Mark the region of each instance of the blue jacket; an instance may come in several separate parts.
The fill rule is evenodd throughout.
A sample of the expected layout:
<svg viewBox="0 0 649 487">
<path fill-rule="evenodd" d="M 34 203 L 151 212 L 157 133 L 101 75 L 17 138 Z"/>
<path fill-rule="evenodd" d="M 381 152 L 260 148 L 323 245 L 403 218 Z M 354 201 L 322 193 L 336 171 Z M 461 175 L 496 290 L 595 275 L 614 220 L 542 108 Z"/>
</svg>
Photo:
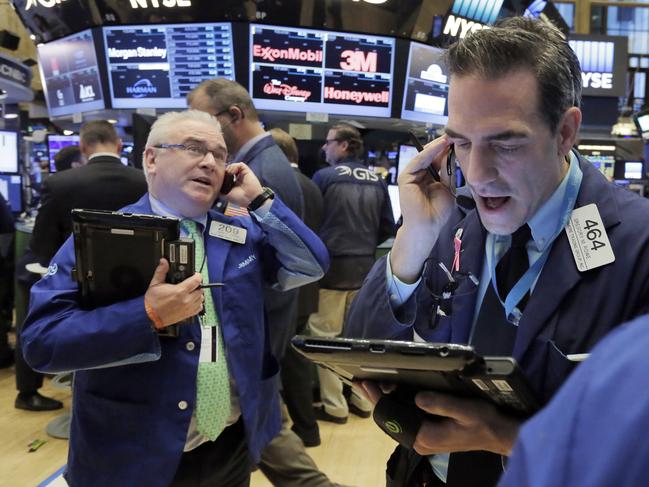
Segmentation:
<svg viewBox="0 0 649 487">
<path fill-rule="evenodd" d="M 649 316 L 646 315 L 617 329 L 599 343 L 586 362 L 579 366 L 546 408 L 523 426 L 504 475 L 499 484 L 500 487 L 517 486 L 540 487 L 569 486 L 607 487 L 611 486 L 632 487 L 646 485 L 649 477 L 649 444 L 646 433 L 649 423 L 649 356 L 647 349 L 649 343 Z"/>
<path fill-rule="evenodd" d="M 566 354 L 587 353 L 612 328 L 649 310 L 649 226 L 647 220 L 649 201 L 610 183 L 588 162 L 580 158 L 583 178 L 575 208 L 596 202 L 616 258 L 613 263 L 581 273 L 576 267 L 566 234 L 562 232 L 555 241 L 520 322 L 512 355 L 522 367 L 542 403 L 548 401 L 574 368 L 574 363 L 567 359 Z M 450 270 L 454 255 L 453 238 L 458 228 L 463 228 L 462 270 L 480 277 L 483 264 L 486 232 L 475 210 L 466 212 L 457 208 L 442 231 L 431 255 L 427 274 L 411 297 L 398 311 L 396 317 L 389 303 L 385 273 L 385 258 L 381 259 L 373 268 L 351 308 L 344 331 L 345 336 L 386 338 L 412 340 L 414 328 L 421 337 L 431 342 L 467 343 L 475 309 L 476 287 L 469 279 L 463 279 L 451 303 L 452 310 L 448 317 L 431 316 L 433 301 L 431 292 L 440 295 L 448 279 L 436 263 L 443 262 Z"/>
<path fill-rule="evenodd" d="M 66 478 L 71 486 L 167 486 L 173 478 L 182 454 L 196 397 L 196 377 L 200 347 L 200 328 L 197 322 L 181 326 L 179 338 L 160 338 L 153 330 L 145 311 L 142 297 L 91 310 L 80 309 L 76 282 L 72 280 L 70 271 L 75 262 L 73 241 L 69 238 L 52 260 L 48 274 L 32 288 L 30 311 L 21 334 L 25 358 L 34 369 L 44 372 L 75 371 L 70 446 Z M 276 197 L 270 211 L 260 224 L 254 218 L 228 217 L 213 211 L 208 214 L 208 223 L 213 220 L 247 228 L 247 241 L 241 245 L 205 235 L 210 280 L 227 284 L 211 290 L 222 328 L 229 369 L 236 382 L 250 455 L 256 463 L 264 446 L 280 429 L 280 418 L 275 380 L 279 365 L 268 348 L 268 329 L 264 316 L 262 290 L 265 282 L 274 282 L 277 288 L 291 288 L 320 278 L 329 264 L 324 244 Z M 149 199 L 146 195 L 135 204 L 123 209 L 128 212 L 152 214 Z"/>
</svg>

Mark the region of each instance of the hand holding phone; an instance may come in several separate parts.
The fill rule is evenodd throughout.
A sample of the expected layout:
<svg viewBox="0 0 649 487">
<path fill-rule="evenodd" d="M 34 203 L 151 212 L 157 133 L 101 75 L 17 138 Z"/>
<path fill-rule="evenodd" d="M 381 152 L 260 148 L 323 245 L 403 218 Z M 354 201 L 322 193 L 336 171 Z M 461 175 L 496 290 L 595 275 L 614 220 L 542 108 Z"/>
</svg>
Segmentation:
<svg viewBox="0 0 649 487">
<path fill-rule="evenodd" d="M 415 134 L 411 131 L 408 132 L 418 152 L 422 152 L 424 149 L 423 145 L 420 142 Z M 436 182 L 440 182 L 441 180 L 439 175 L 435 169 L 430 164 L 427 168 L 427 170 Z"/>
</svg>

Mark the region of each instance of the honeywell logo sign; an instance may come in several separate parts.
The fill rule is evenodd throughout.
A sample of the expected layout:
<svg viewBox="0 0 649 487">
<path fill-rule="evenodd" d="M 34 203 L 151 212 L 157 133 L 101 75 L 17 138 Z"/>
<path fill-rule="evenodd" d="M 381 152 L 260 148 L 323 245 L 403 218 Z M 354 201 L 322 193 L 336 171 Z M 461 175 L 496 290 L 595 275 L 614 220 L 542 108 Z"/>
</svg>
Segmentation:
<svg viewBox="0 0 649 487">
<path fill-rule="evenodd" d="M 381 103 L 388 104 L 389 102 L 389 92 L 387 91 L 378 92 L 378 93 L 358 91 L 339 89 L 331 87 L 325 87 L 324 92 L 324 98 L 332 100 L 343 100 L 352 101 L 358 104 L 365 102 Z"/>
<path fill-rule="evenodd" d="M 293 48 L 279 49 L 255 44 L 253 47 L 253 56 L 269 62 L 274 62 L 277 60 L 292 60 L 318 62 L 322 62 L 323 58 L 323 54 L 322 50 L 317 50 Z"/>
<path fill-rule="evenodd" d="M 66 1 L 67 0 L 27 0 L 27 4 L 25 8 L 26 11 L 32 8 L 40 6 L 46 8 L 51 8 L 56 6 Z"/>
</svg>

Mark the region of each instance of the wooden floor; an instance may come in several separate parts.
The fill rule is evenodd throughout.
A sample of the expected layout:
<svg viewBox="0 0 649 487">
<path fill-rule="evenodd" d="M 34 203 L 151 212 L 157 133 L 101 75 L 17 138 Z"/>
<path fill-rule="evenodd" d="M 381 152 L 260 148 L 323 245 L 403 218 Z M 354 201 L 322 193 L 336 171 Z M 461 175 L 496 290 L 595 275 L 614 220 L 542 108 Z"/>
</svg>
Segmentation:
<svg viewBox="0 0 649 487">
<path fill-rule="evenodd" d="M 61 414 L 61 410 L 52 412 L 32 412 L 14 409 L 14 401 L 16 394 L 13 368 L 0 370 L 0 487 L 34 487 L 47 478 L 65 464 L 67 453 L 67 441 L 50 438 L 44 430 L 50 420 Z M 394 446 L 393 441 L 383 434 L 371 419 L 361 419 L 352 415 L 346 425 L 338 425 L 320 422 L 322 445 L 307 450 L 322 471 L 326 473 L 332 481 L 355 487 L 378 487 L 385 485 L 384 476 L 385 463 Z M 54 388 L 47 379 L 40 393 L 64 401 L 65 411 L 70 411 L 70 390 Z M 251 487 L 267 487 L 272 485 L 260 472 L 254 472 Z M 36 452 L 28 452 L 28 444 L 35 439 L 47 440 Z"/>
</svg>

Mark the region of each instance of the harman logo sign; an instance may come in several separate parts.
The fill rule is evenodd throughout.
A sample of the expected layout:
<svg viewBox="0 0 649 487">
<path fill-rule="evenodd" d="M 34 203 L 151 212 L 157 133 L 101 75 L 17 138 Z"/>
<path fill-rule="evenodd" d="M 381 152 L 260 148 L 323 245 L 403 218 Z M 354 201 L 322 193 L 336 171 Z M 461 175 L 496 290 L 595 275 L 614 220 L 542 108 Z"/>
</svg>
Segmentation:
<svg viewBox="0 0 649 487">
<path fill-rule="evenodd" d="M 598 41 L 576 40 L 569 40 L 570 46 L 578 57 L 582 70 L 582 82 L 583 88 L 596 88 L 608 90 L 613 89 L 614 53 L 614 43 L 606 41 Z"/>
<path fill-rule="evenodd" d="M 25 8 L 26 11 L 31 9 L 33 7 L 41 6 L 45 8 L 51 8 L 56 6 L 66 1 L 67 0 L 27 0 L 27 4 Z"/>
<path fill-rule="evenodd" d="M 493 24 L 496 20 L 501 9 L 504 0 L 455 0 L 450 13 L 447 18 L 443 30 L 443 34 L 453 37 L 463 38 L 468 34 L 484 28 L 488 28 L 488 24 Z"/>
<path fill-rule="evenodd" d="M 126 88 L 126 92 L 134 98 L 141 98 L 150 95 L 154 95 L 157 93 L 157 89 L 149 79 L 144 78 L 139 80 L 132 86 Z"/>
</svg>

